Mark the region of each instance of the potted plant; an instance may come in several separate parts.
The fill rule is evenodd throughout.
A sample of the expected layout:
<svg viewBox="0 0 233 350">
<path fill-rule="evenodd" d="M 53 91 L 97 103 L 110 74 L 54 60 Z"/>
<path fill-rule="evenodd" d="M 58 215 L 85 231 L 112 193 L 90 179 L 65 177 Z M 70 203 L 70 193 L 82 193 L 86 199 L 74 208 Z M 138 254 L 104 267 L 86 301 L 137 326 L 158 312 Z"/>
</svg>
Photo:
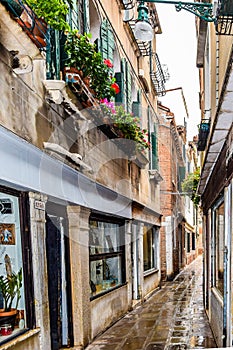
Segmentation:
<svg viewBox="0 0 233 350">
<path fill-rule="evenodd" d="M 3 309 L 0 309 L 0 325 L 4 324 L 5 323 L 10 323 L 12 326 L 12 330 L 14 327 L 14 325 L 17 312 L 18 304 L 21 297 L 20 288 L 21 290 L 22 284 L 22 268 L 19 268 L 21 269 L 17 272 L 19 273 L 11 272 L 11 274 L 7 274 L 6 276 L 1 275 L 0 278 L 0 293 L 2 294 L 3 302 Z M 13 302 L 15 302 L 14 304 L 13 306 Z"/>
<path fill-rule="evenodd" d="M 117 90 L 115 86 L 115 79 L 111 77 L 110 69 L 109 60 L 103 60 L 101 53 L 96 51 L 96 45 L 90 42 L 91 34 L 89 33 L 80 34 L 77 30 L 72 30 L 67 33 L 67 37 L 64 48 L 67 55 L 65 62 L 65 67 L 66 65 L 65 73 L 70 75 L 72 77 L 72 73 L 78 73 L 82 79 L 88 78 L 89 82 L 89 86 L 94 93 L 97 99 L 105 98 L 109 99 L 116 94 Z M 72 82 L 76 80 L 73 78 Z"/>
<path fill-rule="evenodd" d="M 66 21 L 66 15 L 68 14 L 69 8 L 65 1 L 61 0 L 25 0 L 26 4 L 30 7 L 38 18 L 43 20 L 54 29 L 61 30 L 69 30 L 70 28 L 69 24 Z M 72 7 L 72 0 L 67 0 L 68 4 Z"/>
<path fill-rule="evenodd" d="M 113 102 L 110 102 L 106 99 L 102 99 L 100 104 L 104 116 L 110 120 L 108 121 L 119 130 L 124 138 L 135 142 L 131 144 L 135 146 L 134 147 L 135 151 L 143 151 L 150 148 L 150 144 L 148 140 L 148 130 L 140 128 L 140 119 L 131 113 L 127 112 L 122 105 L 115 106 Z M 129 146 L 129 142 L 128 144 L 127 148 Z"/>
</svg>

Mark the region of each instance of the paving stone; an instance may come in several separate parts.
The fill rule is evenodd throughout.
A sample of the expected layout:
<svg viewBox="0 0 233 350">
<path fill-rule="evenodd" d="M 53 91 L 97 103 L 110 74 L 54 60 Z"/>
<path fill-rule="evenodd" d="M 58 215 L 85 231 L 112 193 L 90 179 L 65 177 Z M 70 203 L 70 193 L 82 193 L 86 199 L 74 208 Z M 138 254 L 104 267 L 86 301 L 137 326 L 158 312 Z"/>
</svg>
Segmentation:
<svg viewBox="0 0 233 350">
<path fill-rule="evenodd" d="M 164 350 L 165 344 L 159 344 L 153 343 L 153 344 L 151 343 L 149 344 L 148 344 L 145 350 Z"/>
<path fill-rule="evenodd" d="M 188 266 L 174 281 L 162 282 L 161 288 L 142 304 L 139 305 L 100 336 L 95 339 L 85 350 L 177 350 L 215 348 L 217 347 L 213 337 L 203 305 L 202 294 L 202 280 L 201 257 Z M 195 269 L 195 277 L 193 274 Z"/>
<path fill-rule="evenodd" d="M 188 349 L 187 344 L 178 344 L 176 345 L 169 345 L 167 349 L 170 350 L 184 350 Z"/>
</svg>

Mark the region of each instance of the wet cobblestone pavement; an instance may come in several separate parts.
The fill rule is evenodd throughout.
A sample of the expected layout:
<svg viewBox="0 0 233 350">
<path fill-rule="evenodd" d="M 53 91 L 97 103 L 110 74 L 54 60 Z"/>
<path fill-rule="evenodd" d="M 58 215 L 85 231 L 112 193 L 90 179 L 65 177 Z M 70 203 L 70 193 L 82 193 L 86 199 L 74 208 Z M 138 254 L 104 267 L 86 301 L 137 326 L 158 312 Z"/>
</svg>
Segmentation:
<svg viewBox="0 0 233 350">
<path fill-rule="evenodd" d="M 202 292 L 202 257 L 200 256 L 187 267 L 171 282 L 164 282 L 161 289 L 159 290 L 144 303 L 138 306 L 92 342 L 85 350 L 175 350 L 196 349 L 215 348 L 217 347 L 213 337 L 203 305 Z"/>
</svg>

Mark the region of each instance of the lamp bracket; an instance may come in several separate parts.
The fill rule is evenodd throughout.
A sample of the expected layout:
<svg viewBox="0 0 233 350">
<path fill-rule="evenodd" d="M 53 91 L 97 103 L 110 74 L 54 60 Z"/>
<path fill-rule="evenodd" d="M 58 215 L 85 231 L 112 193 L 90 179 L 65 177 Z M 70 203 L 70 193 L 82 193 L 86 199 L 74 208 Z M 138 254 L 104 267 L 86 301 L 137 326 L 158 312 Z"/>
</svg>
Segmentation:
<svg viewBox="0 0 233 350">
<path fill-rule="evenodd" d="M 145 2 L 150 3 L 156 3 L 173 4 L 175 5 L 176 11 L 180 11 L 183 9 L 194 14 L 203 20 L 209 22 L 214 22 L 216 19 L 213 15 L 212 11 L 213 7 L 212 3 L 194 2 L 171 1 L 169 0 L 168 1 L 164 0 L 149 0 L 143 1 L 141 0 L 139 1 L 141 4 Z"/>
</svg>

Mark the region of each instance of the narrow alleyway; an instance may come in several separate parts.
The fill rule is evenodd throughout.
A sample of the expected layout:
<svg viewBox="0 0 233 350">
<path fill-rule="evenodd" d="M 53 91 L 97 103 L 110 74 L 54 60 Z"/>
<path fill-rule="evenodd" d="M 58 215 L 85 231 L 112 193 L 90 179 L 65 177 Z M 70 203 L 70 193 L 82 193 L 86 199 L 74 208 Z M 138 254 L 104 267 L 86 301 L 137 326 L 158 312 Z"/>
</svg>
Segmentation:
<svg viewBox="0 0 233 350">
<path fill-rule="evenodd" d="M 204 310 L 202 298 L 202 256 L 200 256 L 181 272 L 174 281 L 163 283 L 162 288 L 158 291 L 144 303 L 128 314 L 105 332 L 94 340 L 85 350 L 165 350 L 217 348 Z"/>
</svg>

